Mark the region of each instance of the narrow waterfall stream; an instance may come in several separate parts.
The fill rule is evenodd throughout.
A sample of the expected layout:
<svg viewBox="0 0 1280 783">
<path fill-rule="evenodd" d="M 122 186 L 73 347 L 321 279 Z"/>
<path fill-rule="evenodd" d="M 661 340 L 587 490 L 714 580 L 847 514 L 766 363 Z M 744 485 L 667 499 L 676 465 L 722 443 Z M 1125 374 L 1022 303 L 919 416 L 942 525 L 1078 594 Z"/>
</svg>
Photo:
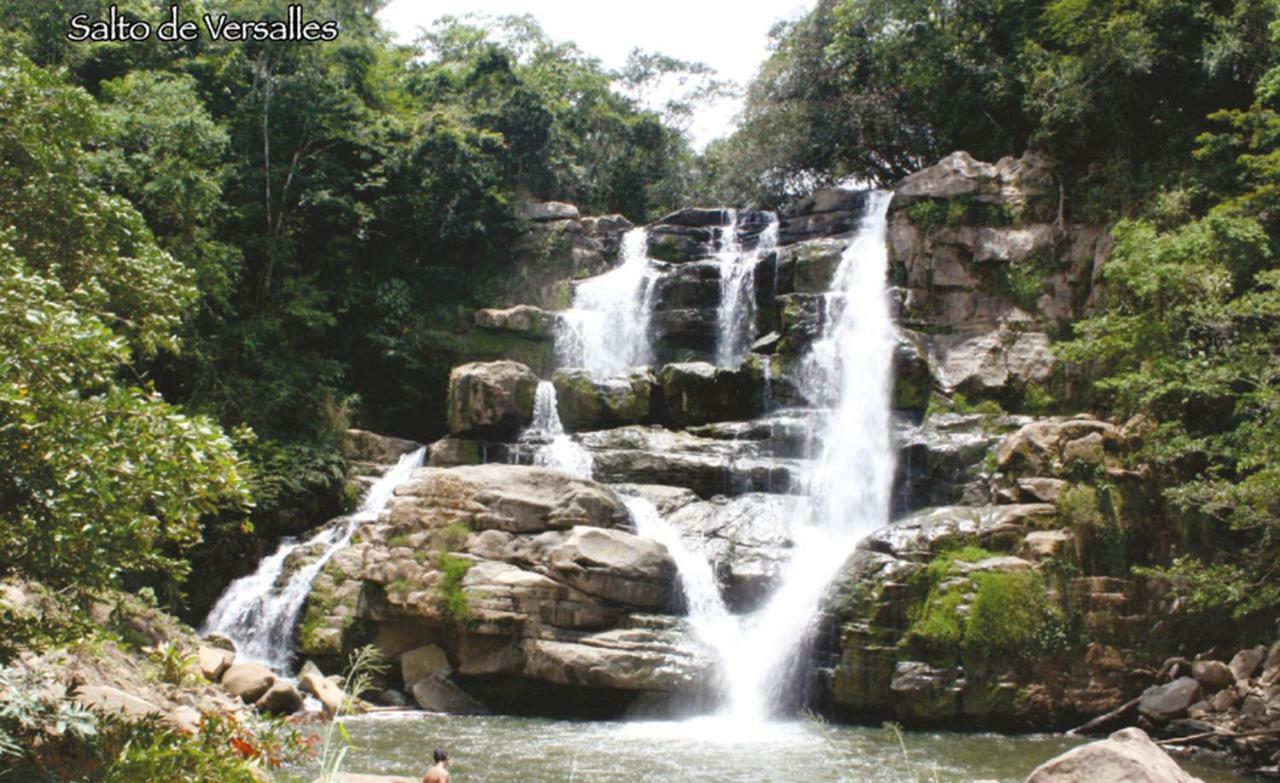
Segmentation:
<svg viewBox="0 0 1280 783">
<path fill-rule="evenodd" d="M 559 415 L 556 389 L 552 382 L 543 380 L 539 383 L 535 396 L 533 421 L 521 436 L 521 440 L 530 440 L 539 443 L 535 447 L 533 461 L 535 465 L 559 470 L 575 477 L 587 479 L 591 478 L 593 465 L 590 453 L 566 434 Z"/>
<path fill-rule="evenodd" d="M 892 194 L 872 193 L 866 216 L 843 253 L 835 275 L 828 311 L 833 314 L 805 361 L 801 380 L 806 396 L 813 402 L 834 406 L 815 436 L 822 450 L 807 479 L 807 491 L 813 502 L 813 518 L 808 526 L 797 526 L 793 551 L 774 592 L 762 609 L 744 620 L 743 640 L 726 662 L 728 686 L 728 713 L 739 720 L 768 719 L 791 682 L 798 650 L 804 644 L 824 591 L 861 538 L 887 523 L 894 462 L 890 439 L 890 401 L 894 326 L 889 309 L 887 289 L 886 215 Z"/>
<path fill-rule="evenodd" d="M 253 573 L 236 580 L 227 587 L 206 619 L 201 633 L 222 635 L 235 642 L 240 659 L 259 662 L 280 673 L 288 673 L 291 663 L 294 628 L 314 579 L 334 555 L 349 544 L 353 535 L 361 525 L 377 519 L 392 497 L 396 486 L 406 481 L 414 469 L 423 465 L 427 449 L 421 448 L 403 456 L 370 486 L 356 512 L 334 520 L 308 540 L 283 539 L 273 554 L 263 559 Z M 288 576 L 284 573 L 289 557 L 296 551 L 310 548 L 320 549 L 317 557 Z"/>
<path fill-rule="evenodd" d="M 717 350 L 716 363 L 723 367 L 736 367 L 742 360 L 749 346 L 752 323 L 755 315 L 755 269 L 761 260 L 777 246 L 778 220 L 772 213 L 766 213 L 768 222 L 750 251 L 744 251 L 738 235 L 740 213 L 736 210 L 727 210 L 727 221 L 718 229 L 718 250 L 716 256 L 720 272 L 719 283 L 720 295 L 717 313 Z"/>
</svg>

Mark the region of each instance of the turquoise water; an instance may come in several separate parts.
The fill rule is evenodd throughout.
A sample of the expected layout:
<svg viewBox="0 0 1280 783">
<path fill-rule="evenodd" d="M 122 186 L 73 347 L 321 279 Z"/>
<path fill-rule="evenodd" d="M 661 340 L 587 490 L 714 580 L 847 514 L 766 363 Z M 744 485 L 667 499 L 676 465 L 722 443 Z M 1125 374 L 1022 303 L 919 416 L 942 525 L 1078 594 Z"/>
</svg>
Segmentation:
<svg viewBox="0 0 1280 783">
<path fill-rule="evenodd" d="M 697 781 L 709 783 L 757 783 L 763 780 L 802 781 L 806 783 L 957 783 L 961 781 L 1021 782 L 1035 766 L 1081 742 L 1052 734 L 1015 736 L 945 732 L 907 732 L 898 737 L 892 730 L 804 721 L 753 725 L 733 724 L 709 718 L 670 722 L 576 722 L 501 716 L 467 717 L 407 712 L 365 716 L 347 721 L 354 744 L 342 771 L 421 777 L 436 746 L 446 747 L 453 756 L 452 777 L 458 783 L 608 783 L 616 781 Z M 1212 758 L 1179 759 L 1186 770 L 1210 783 L 1242 780 L 1224 762 Z M 310 770 L 295 770 L 299 780 L 310 781 Z"/>
</svg>

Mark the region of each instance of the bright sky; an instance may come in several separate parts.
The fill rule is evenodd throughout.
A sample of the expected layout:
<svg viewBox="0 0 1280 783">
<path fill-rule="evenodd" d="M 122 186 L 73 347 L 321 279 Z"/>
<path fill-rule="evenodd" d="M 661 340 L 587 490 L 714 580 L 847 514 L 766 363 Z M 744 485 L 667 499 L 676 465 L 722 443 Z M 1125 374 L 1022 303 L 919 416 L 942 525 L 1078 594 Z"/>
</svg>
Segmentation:
<svg viewBox="0 0 1280 783">
<path fill-rule="evenodd" d="M 570 40 L 611 68 L 621 66 L 633 48 L 660 52 L 680 59 L 703 61 L 718 71 L 719 77 L 747 83 L 768 54 L 768 31 L 778 19 L 795 19 L 813 6 L 814 0 L 649 0 L 619 3 L 602 0 L 394 0 L 379 14 L 385 25 L 405 43 L 414 40 L 418 30 L 441 16 L 480 13 L 498 15 L 531 13 L 554 40 Z M 699 114 L 690 130 L 697 147 L 731 132 L 740 101 L 726 101 Z"/>
</svg>

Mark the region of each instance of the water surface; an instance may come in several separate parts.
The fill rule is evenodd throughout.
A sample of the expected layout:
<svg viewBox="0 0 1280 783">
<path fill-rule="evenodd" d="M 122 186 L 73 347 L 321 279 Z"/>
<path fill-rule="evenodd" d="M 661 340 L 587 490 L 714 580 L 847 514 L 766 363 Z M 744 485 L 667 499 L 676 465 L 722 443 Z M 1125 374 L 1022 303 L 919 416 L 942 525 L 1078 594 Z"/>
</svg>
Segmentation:
<svg viewBox="0 0 1280 783">
<path fill-rule="evenodd" d="M 433 747 L 444 746 L 453 754 L 452 777 L 458 783 L 604 783 L 644 781 L 696 781 L 702 783 L 758 783 L 763 780 L 808 783 L 958 783 L 962 781 L 994 781 L 1018 783 L 1037 765 L 1081 742 L 1059 736 L 908 732 L 898 738 L 891 730 L 803 721 L 751 725 L 709 718 L 663 722 L 574 722 L 501 716 L 469 717 L 407 712 L 360 717 L 347 722 L 356 747 L 351 750 L 343 771 L 419 777 L 426 769 Z M 1212 758 L 1179 759 L 1185 770 L 1209 783 L 1241 781 L 1226 763 Z"/>
</svg>

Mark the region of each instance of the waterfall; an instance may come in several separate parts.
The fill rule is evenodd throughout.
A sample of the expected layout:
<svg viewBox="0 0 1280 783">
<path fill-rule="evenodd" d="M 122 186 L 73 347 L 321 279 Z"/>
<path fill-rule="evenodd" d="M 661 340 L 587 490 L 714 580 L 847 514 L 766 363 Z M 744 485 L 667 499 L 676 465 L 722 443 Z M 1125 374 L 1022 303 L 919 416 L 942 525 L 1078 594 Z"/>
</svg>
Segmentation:
<svg viewBox="0 0 1280 783">
<path fill-rule="evenodd" d="M 427 449 L 421 448 L 403 456 L 368 489 L 356 513 L 332 521 L 312 537 L 301 542 L 291 538 L 283 539 L 274 553 L 261 561 L 255 572 L 232 582 L 223 593 L 205 621 L 202 632 L 223 635 L 236 643 L 240 659 L 258 661 L 279 673 L 287 672 L 291 663 L 294 627 L 315 578 L 334 555 L 348 545 L 356 530 L 364 524 L 377 519 L 393 496 L 396 486 L 407 481 L 413 470 L 423 465 Z M 286 577 L 285 567 L 291 554 L 302 548 L 321 550 L 318 557 Z"/>
<path fill-rule="evenodd" d="M 744 620 L 741 643 L 726 664 L 728 714 L 739 720 L 762 720 L 777 706 L 792 678 L 798 655 L 825 590 L 860 538 L 887 523 L 894 459 L 890 441 L 890 405 L 893 335 L 885 278 L 887 264 L 886 217 L 891 193 L 874 193 L 868 211 L 839 262 L 827 311 L 833 314 L 807 357 L 800 380 L 807 398 L 832 404 L 817 436 L 822 451 L 806 481 L 814 510 L 811 524 L 795 529 L 793 554 L 781 573 L 778 588 L 759 611 Z"/>
<path fill-rule="evenodd" d="M 559 470 L 575 477 L 587 479 L 592 477 L 593 461 L 589 452 L 566 434 L 558 412 L 558 403 L 555 385 L 549 381 L 541 381 L 536 390 L 534 408 L 534 419 L 530 425 L 521 435 L 520 439 L 540 442 L 534 453 L 534 464 L 540 466 Z"/>
<path fill-rule="evenodd" d="M 647 253 L 648 233 L 643 227 L 626 232 L 621 244 L 622 263 L 613 270 L 575 285 L 571 309 L 563 312 L 556 338 L 558 366 L 586 368 L 595 378 L 620 373 L 632 367 L 653 363 L 653 353 L 649 332 L 654 290 L 654 278 L 650 271 Z"/>
<path fill-rule="evenodd" d="M 717 312 L 717 365 L 724 367 L 736 367 L 744 357 L 752 337 L 755 312 L 755 269 L 762 257 L 776 247 L 778 232 L 778 221 L 772 213 L 767 213 L 768 223 L 759 236 L 755 248 L 745 253 L 738 238 L 739 214 L 736 210 L 727 210 L 727 221 L 718 231 L 718 249 L 716 255 L 719 268 L 719 302 Z"/>
</svg>

